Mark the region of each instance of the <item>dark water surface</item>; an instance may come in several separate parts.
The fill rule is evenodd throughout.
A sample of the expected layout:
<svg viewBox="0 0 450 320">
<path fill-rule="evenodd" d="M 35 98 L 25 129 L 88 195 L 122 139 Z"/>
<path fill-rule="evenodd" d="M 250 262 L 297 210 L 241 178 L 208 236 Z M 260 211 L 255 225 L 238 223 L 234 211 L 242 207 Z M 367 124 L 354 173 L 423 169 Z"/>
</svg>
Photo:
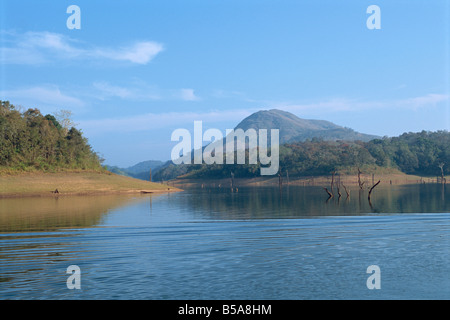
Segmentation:
<svg viewBox="0 0 450 320">
<path fill-rule="evenodd" d="M 450 299 L 450 193 L 447 187 L 430 185 L 383 186 L 376 188 L 369 204 L 366 191 L 352 190 L 350 198 L 327 199 L 325 190 L 313 187 L 288 187 L 280 194 L 278 188 L 242 188 L 236 193 L 221 189 L 196 189 L 179 193 L 149 196 L 68 197 L 0 200 L 0 299 Z M 70 275 L 65 272 L 69 265 L 78 265 L 81 271 L 81 290 L 68 290 L 66 283 Z M 370 265 L 378 265 L 381 271 L 381 289 L 368 290 L 366 283 L 369 275 L 366 271 Z"/>
</svg>

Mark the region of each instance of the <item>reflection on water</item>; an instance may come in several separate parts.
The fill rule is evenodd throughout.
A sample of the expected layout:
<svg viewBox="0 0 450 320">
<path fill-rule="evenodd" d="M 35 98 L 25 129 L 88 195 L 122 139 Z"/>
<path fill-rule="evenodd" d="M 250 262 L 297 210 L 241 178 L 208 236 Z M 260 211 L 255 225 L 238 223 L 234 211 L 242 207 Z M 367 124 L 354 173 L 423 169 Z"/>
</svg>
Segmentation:
<svg viewBox="0 0 450 320">
<path fill-rule="evenodd" d="M 279 188 L 271 187 L 239 188 L 237 192 L 232 192 L 228 189 L 220 189 L 216 188 L 191 190 L 195 196 L 180 198 L 178 205 L 189 208 L 193 211 L 205 214 L 211 218 L 223 219 L 286 218 L 314 217 L 319 216 L 353 216 L 373 214 L 427 213 L 450 212 L 450 199 L 449 188 L 439 184 L 392 186 L 381 186 L 373 190 L 370 202 L 368 198 L 368 190 L 349 189 L 350 197 L 344 193 L 341 197 L 336 196 L 330 199 L 322 187 L 300 187 L 296 186 L 284 187 L 280 193 Z"/>
<path fill-rule="evenodd" d="M 48 231 L 64 228 L 76 228 L 89 227 L 97 225 L 101 222 L 102 217 L 110 210 L 117 207 L 124 206 L 132 201 L 132 197 L 120 195 L 108 195 L 106 196 L 80 196 L 66 197 L 18 198 L 0 199 L 0 232 Z"/>
<path fill-rule="evenodd" d="M 323 189 L 311 187 L 288 187 L 279 192 L 278 188 L 239 188 L 238 192 L 216 189 L 198 189 L 172 194 L 140 196 L 62 197 L 58 198 L 0 199 L 0 299 L 446 299 L 450 298 L 450 215 L 449 190 L 439 185 L 413 185 L 409 186 L 386 186 L 375 189 L 369 204 L 366 191 L 351 190 L 351 196 L 328 199 Z M 375 291 L 366 289 L 367 267 L 374 264 L 381 268 L 383 289 Z M 78 265 L 81 270 L 81 290 L 69 290 L 66 285 L 68 265 Z"/>
</svg>

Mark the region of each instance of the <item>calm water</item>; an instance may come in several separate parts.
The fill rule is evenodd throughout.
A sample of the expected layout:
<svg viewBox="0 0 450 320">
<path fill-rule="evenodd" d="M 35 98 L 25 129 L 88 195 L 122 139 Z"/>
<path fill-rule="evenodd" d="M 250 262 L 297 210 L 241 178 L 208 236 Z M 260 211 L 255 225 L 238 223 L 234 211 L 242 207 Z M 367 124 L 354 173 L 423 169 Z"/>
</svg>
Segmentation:
<svg viewBox="0 0 450 320">
<path fill-rule="evenodd" d="M 353 189 L 350 198 L 332 199 L 327 202 L 324 190 L 312 187 L 291 187 L 280 194 L 277 188 L 240 188 L 238 193 L 217 189 L 189 190 L 181 193 L 150 196 L 61 197 L 57 199 L 0 199 L 0 299 L 450 299 L 450 191 L 438 185 L 416 185 L 411 186 L 389 186 L 376 188 L 370 204 L 367 199 L 367 191 L 361 195 Z M 78 265 L 81 270 L 81 290 L 69 290 L 66 285 L 68 265 Z M 381 272 L 381 290 L 369 290 L 365 284 L 369 275 L 366 271 L 369 265 L 379 265 Z"/>
</svg>

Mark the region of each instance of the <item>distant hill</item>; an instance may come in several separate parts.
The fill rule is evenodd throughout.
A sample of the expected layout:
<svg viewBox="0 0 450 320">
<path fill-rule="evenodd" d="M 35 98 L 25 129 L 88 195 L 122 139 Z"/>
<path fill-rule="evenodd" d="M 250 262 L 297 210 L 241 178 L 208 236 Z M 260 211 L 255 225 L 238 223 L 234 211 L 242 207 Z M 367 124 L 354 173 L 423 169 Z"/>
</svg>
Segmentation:
<svg viewBox="0 0 450 320">
<path fill-rule="evenodd" d="M 152 171 L 152 177 L 155 171 L 165 163 L 157 160 L 147 160 L 149 161 L 144 161 L 130 167 L 126 168 L 122 168 L 115 166 L 107 166 L 108 171 L 121 175 L 127 176 L 139 179 L 148 181 L 150 177 L 150 168 Z"/>
<path fill-rule="evenodd" d="M 143 172 L 144 172 L 148 173 L 151 168 L 153 170 L 160 166 L 164 164 L 164 162 L 156 160 L 150 160 L 148 161 L 144 161 L 137 164 L 133 166 L 126 168 L 126 171 L 131 174 L 139 174 Z"/>
<path fill-rule="evenodd" d="M 299 143 L 313 140 L 329 142 L 339 141 L 338 140 L 350 142 L 358 141 L 367 142 L 381 137 L 373 135 L 365 134 L 357 132 L 351 129 L 340 126 L 328 121 L 320 120 L 312 120 L 302 119 L 291 113 L 280 110 L 273 109 L 271 110 L 265 110 L 254 113 L 241 121 L 234 129 L 241 129 L 245 131 L 249 129 L 254 129 L 257 131 L 260 129 L 279 129 L 279 141 L 280 145 L 286 144 Z M 155 181 L 166 181 L 184 175 L 192 175 L 193 172 L 199 172 L 201 165 L 189 165 L 187 164 L 175 165 L 170 160 L 156 171 L 153 177 Z M 202 172 L 205 172 L 205 176 L 219 175 L 228 175 L 228 171 L 232 168 L 229 166 L 215 166 L 214 173 L 210 172 L 210 165 L 208 169 L 202 168 Z M 248 170 L 241 167 L 232 170 Z M 252 174 L 242 172 L 243 176 Z M 214 144 L 221 143 L 221 142 L 215 140 Z"/>
<path fill-rule="evenodd" d="M 252 128 L 256 130 L 263 129 L 279 129 L 280 144 L 306 141 L 314 138 L 318 138 L 327 141 L 335 141 L 339 140 L 352 141 L 360 140 L 366 142 L 380 137 L 373 135 L 365 134 L 357 132 L 351 129 L 340 126 L 328 121 L 320 120 L 309 120 L 300 118 L 293 114 L 285 111 L 273 109 L 261 111 L 254 113 L 240 122 L 235 129 L 242 129 L 245 131 Z"/>
<path fill-rule="evenodd" d="M 280 129 L 280 144 L 279 157 L 280 173 L 284 175 L 288 172 L 291 177 L 328 175 L 332 172 L 350 172 L 359 167 L 363 168 L 395 170 L 408 174 L 444 177 L 450 173 L 450 133 L 446 131 L 409 133 L 405 133 L 398 137 L 382 138 L 357 132 L 351 129 L 342 127 L 327 121 L 301 119 L 290 113 L 278 110 L 256 112 L 245 119 L 237 125 L 235 129 Z M 150 161 L 142 163 L 127 169 L 121 169 L 127 174 L 137 177 L 135 172 L 145 169 L 142 174 L 147 179 L 151 163 L 160 165 L 152 170 L 153 181 L 166 181 L 177 178 L 204 179 L 217 179 L 230 177 L 231 172 L 237 177 L 256 177 L 260 175 L 260 164 L 250 165 L 187 164 L 175 165 L 171 161 L 154 163 Z"/>
<path fill-rule="evenodd" d="M 368 142 L 358 141 L 351 142 L 347 141 L 327 141 L 316 139 L 301 142 L 287 143 L 280 146 L 279 159 L 280 174 L 286 176 L 288 171 L 290 177 L 313 176 L 320 176 L 329 175 L 335 171 L 339 173 L 355 173 L 358 167 L 365 171 L 379 172 L 393 170 L 407 174 L 434 177 L 438 176 L 442 179 L 450 173 L 450 133 L 446 131 L 429 132 L 424 131 L 416 133 L 405 133 L 398 137 L 375 139 Z M 198 179 L 216 179 L 229 178 L 231 173 L 240 178 L 252 178 L 260 176 L 260 164 L 251 165 L 247 164 L 241 165 L 234 164 L 230 165 L 190 165 L 186 164 L 178 165 L 171 164 L 161 168 L 155 176 L 155 181 L 167 181 L 175 178 Z"/>
</svg>

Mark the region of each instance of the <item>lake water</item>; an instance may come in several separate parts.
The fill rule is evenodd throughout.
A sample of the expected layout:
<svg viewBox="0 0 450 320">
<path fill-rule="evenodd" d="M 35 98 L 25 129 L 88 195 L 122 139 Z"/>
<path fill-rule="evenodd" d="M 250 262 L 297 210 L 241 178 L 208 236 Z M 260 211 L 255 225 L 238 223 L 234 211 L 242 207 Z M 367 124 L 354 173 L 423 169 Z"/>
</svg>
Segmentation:
<svg viewBox="0 0 450 320">
<path fill-rule="evenodd" d="M 115 196 L 0 199 L 0 299 L 262 299 L 450 299 L 450 193 L 447 186 L 427 184 L 403 186 L 380 186 L 375 189 L 370 204 L 367 198 L 367 191 L 352 190 L 350 198 L 328 199 L 325 191 L 317 187 L 285 187 L 281 193 L 278 188 L 241 188 L 234 193 L 227 189 L 194 189 L 179 193 L 145 196 Z M 69 276 L 66 272 L 69 265 L 77 265 L 81 272 L 81 289 L 68 290 L 66 282 Z M 367 267 L 377 265 L 380 269 L 380 289 L 369 290 L 367 286 Z"/>
</svg>

